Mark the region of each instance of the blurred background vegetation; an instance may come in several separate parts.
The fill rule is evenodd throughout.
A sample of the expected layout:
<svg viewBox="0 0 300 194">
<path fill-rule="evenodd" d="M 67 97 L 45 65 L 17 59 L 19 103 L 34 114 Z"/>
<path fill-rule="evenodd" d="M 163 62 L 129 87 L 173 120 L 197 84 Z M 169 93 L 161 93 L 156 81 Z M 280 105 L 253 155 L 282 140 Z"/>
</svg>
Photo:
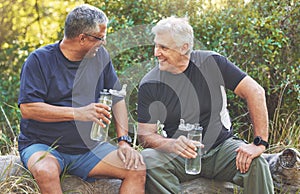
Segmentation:
<svg viewBox="0 0 300 194">
<path fill-rule="evenodd" d="M 188 16 L 195 32 L 196 49 L 208 49 L 221 53 L 254 78 L 265 88 L 270 121 L 270 142 L 272 146 L 268 151 L 273 152 L 278 151 L 285 147 L 300 147 L 299 141 L 300 133 L 299 120 L 300 84 L 299 80 L 300 58 L 300 2 L 296 0 L 258 0 L 245 2 L 241 0 L 105 0 L 101 1 L 89 0 L 84 1 L 70 0 L 66 1 L 52 0 L 43 1 L 39 0 L 0 0 L 1 21 L 0 26 L 0 115 L 0 154 L 15 153 L 16 143 L 19 127 L 20 112 L 17 105 L 19 86 L 19 76 L 22 65 L 29 53 L 40 46 L 62 39 L 64 22 L 67 13 L 78 4 L 87 3 L 98 7 L 106 13 L 110 20 L 107 39 L 107 47 L 112 55 L 113 62 L 119 75 L 128 85 L 130 93 L 127 98 L 132 123 L 131 130 L 135 129 L 137 85 L 142 77 L 151 67 L 154 61 L 152 39 L 148 29 L 161 18 L 173 15 L 180 16 Z M 229 92 L 229 109 L 234 124 L 235 132 L 252 142 L 251 132 L 252 128 L 245 103 Z M 140 33 L 150 35 L 140 37 Z M 124 45 L 130 41 L 131 46 Z M 143 67 L 141 71 L 138 67 Z"/>
</svg>

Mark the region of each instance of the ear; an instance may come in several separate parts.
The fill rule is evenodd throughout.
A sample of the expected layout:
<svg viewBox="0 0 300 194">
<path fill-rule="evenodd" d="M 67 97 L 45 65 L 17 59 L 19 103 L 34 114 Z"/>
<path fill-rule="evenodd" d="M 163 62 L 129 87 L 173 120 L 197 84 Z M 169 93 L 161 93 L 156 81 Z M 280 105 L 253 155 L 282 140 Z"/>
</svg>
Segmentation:
<svg viewBox="0 0 300 194">
<path fill-rule="evenodd" d="M 187 43 L 183 44 L 183 45 L 180 50 L 181 54 L 182 55 L 186 55 L 189 50 L 189 45 L 190 44 Z"/>
<path fill-rule="evenodd" d="M 86 39 L 84 34 L 80 34 L 78 37 L 80 43 L 83 44 L 85 42 L 85 38 Z"/>
</svg>

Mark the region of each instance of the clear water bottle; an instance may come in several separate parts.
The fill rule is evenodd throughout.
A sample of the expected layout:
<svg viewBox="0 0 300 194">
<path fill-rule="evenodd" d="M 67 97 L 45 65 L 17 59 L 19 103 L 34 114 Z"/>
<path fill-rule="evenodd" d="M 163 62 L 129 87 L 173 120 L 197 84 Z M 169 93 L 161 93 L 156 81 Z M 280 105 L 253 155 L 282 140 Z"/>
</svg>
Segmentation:
<svg viewBox="0 0 300 194">
<path fill-rule="evenodd" d="M 199 174 L 201 171 L 201 146 L 200 148 L 202 141 L 202 132 L 203 128 L 198 124 L 195 124 L 193 128 L 193 129 L 188 132 L 187 138 L 194 141 L 194 142 L 197 147 L 197 157 L 195 158 L 187 159 L 186 157 L 185 162 L 185 170 L 187 174 L 194 175 Z"/>
<path fill-rule="evenodd" d="M 108 136 L 109 124 L 106 124 L 106 127 L 101 127 L 98 123 L 94 122 L 93 122 L 91 130 L 90 137 L 92 140 L 99 141 L 108 141 Z M 106 105 L 112 107 L 112 97 L 111 93 L 109 93 L 107 89 L 104 89 L 100 94 L 99 103 L 105 104 Z M 101 118 L 100 121 L 102 122 Z"/>
</svg>

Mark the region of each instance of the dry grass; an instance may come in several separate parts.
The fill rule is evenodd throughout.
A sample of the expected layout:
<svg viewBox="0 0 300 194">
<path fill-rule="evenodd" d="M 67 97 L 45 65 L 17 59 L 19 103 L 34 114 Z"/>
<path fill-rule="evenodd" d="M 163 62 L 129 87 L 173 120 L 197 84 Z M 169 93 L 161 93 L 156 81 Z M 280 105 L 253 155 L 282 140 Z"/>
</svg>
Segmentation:
<svg viewBox="0 0 300 194">
<path fill-rule="evenodd" d="M 22 166 L 20 166 L 20 171 L 14 175 L 10 175 L 12 170 L 11 168 L 15 165 L 8 165 L 8 166 L 2 173 L 0 177 L 1 182 L 0 183 L 0 189 L 1 193 L 14 194 L 35 194 L 40 193 L 39 188 L 29 171 Z"/>
</svg>

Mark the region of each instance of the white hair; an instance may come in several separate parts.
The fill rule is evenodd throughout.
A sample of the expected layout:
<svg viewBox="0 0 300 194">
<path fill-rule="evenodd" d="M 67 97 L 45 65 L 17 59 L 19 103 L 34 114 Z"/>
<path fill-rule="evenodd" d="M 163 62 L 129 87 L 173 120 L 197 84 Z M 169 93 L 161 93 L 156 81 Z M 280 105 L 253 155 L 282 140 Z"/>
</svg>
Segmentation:
<svg viewBox="0 0 300 194">
<path fill-rule="evenodd" d="M 170 33 L 171 36 L 176 44 L 176 46 L 180 47 L 184 45 L 184 44 L 188 44 L 189 48 L 187 54 L 190 54 L 193 49 L 194 41 L 194 34 L 192 26 L 189 24 L 188 19 L 187 17 L 179 18 L 172 16 L 167 18 L 166 18 L 159 21 L 152 29 L 152 33 L 155 35 L 159 33 Z"/>
</svg>

